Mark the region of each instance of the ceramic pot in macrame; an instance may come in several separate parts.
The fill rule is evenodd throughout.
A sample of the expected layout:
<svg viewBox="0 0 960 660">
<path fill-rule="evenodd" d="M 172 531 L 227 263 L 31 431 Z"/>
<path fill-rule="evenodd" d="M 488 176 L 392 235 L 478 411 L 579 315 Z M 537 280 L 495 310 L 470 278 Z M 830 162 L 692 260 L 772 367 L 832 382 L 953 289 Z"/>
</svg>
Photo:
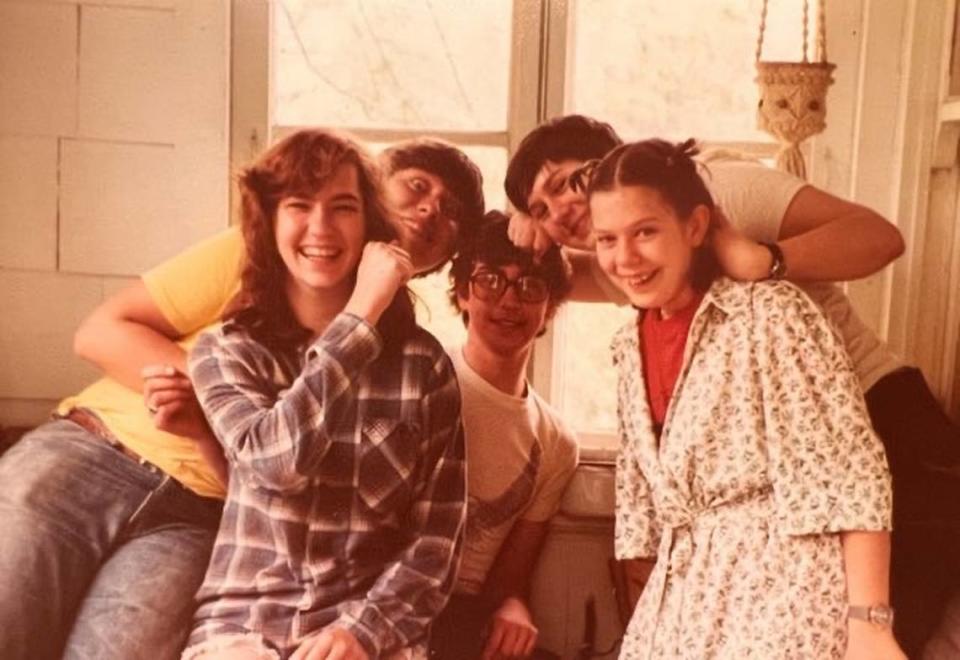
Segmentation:
<svg viewBox="0 0 960 660">
<path fill-rule="evenodd" d="M 826 61 L 826 42 L 824 18 L 824 0 L 819 0 L 817 49 L 817 62 L 809 62 L 807 56 L 808 1 L 804 0 L 803 27 L 803 62 L 774 62 L 761 60 L 768 0 L 764 0 L 756 56 L 757 82 L 761 91 L 758 106 L 758 126 L 778 139 L 781 146 L 776 158 L 777 166 L 801 178 L 806 178 L 806 170 L 800 144 L 805 139 L 824 130 L 825 126 L 827 89 L 833 81 L 832 75 L 835 65 Z"/>
</svg>

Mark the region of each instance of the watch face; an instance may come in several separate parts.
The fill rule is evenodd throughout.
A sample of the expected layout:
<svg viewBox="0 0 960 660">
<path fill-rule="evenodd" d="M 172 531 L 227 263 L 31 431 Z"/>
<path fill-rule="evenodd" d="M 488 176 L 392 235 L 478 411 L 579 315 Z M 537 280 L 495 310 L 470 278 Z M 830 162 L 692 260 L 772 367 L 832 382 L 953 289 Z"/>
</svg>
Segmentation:
<svg viewBox="0 0 960 660">
<path fill-rule="evenodd" d="M 870 608 L 868 617 L 871 622 L 880 625 L 887 626 L 891 626 L 893 622 L 893 617 L 894 613 L 892 608 L 885 606 L 875 606 Z"/>
</svg>

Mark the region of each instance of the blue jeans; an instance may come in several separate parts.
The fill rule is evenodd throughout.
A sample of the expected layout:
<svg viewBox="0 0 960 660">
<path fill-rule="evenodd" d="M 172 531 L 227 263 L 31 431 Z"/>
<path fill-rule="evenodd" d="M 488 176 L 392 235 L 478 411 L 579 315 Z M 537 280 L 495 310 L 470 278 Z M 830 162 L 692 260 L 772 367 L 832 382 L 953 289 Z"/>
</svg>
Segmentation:
<svg viewBox="0 0 960 660">
<path fill-rule="evenodd" d="M 195 604 L 192 598 L 203 578 L 219 520 L 220 502 L 193 494 L 154 467 L 141 465 L 74 423 L 62 420 L 45 424 L 23 438 L 0 459 L 0 655 L 4 660 L 60 658 L 110 660 L 178 658 L 190 628 Z"/>
</svg>

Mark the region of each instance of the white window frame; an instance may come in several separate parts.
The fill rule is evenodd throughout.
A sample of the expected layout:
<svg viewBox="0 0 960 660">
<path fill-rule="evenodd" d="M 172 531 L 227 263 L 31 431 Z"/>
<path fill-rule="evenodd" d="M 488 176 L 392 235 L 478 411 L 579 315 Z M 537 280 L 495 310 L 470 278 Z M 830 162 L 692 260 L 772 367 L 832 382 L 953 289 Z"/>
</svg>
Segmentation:
<svg viewBox="0 0 960 660">
<path fill-rule="evenodd" d="M 900 186 L 903 200 L 899 206 L 905 213 L 907 222 L 902 228 L 908 239 L 908 253 L 895 271 L 893 290 L 902 292 L 891 301 L 893 312 L 891 335 L 904 353 L 923 370 L 928 382 L 954 419 L 960 422 L 960 160 L 957 155 L 960 144 L 960 17 L 957 0 L 949 0 L 907 16 L 912 28 L 904 48 L 907 65 L 900 94 L 914 101 L 906 110 Z M 912 144 L 933 145 L 930 149 L 917 150 L 908 148 Z"/>
</svg>

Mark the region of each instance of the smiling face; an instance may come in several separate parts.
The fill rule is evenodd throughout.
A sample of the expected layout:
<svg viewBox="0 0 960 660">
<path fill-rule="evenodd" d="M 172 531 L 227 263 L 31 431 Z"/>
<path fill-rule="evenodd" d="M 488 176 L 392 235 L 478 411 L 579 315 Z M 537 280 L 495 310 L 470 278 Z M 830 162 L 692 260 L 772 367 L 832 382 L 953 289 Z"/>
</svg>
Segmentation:
<svg viewBox="0 0 960 660">
<path fill-rule="evenodd" d="M 289 196 L 283 197 L 278 204 L 275 220 L 275 234 L 278 252 L 287 269 L 287 290 L 292 302 L 305 297 L 313 298 L 319 294 L 346 301 L 352 291 L 353 284 L 352 277 L 361 255 L 365 238 L 364 207 L 358 183 L 357 168 L 354 164 L 346 163 L 339 166 L 313 197 Z"/>
<path fill-rule="evenodd" d="M 386 178 L 384 189 L 384 198 L 389 211 L 389 221 L 398 233 L 402 245 L 410 252 L 415 272 L 425 272 L 446 261 L 452 254 L 457 236 L 457 226 L 461 213 L 459 205 L 440 177 L 422 169 L 412 167 L 398 170 Z"/>
<path fill-rule="evenodd" d="M 517 356 L 530 349 L 536 337 L 543 329 L 555 306 L 550 300 L 548 284 L 540 277 L 532 274 L 515 264 L 492 266 L 484 262 L 477 262 L 473 268 L 470 283 L 456 294 L 459 311 L 468 313 L 467 343 L 481 346 L 501 357 Z M 500 275 L 500 291 L 494 290 L 488 285 L 496 282 L 498 278 L 489 278 L 490 273 Z M 529 302 L 521 299 L 520 289 L 525 291 L 524 296 L 531 300 L 543 297 L 541 301 Z M 529 281 L 520 281 L 526 276 Z"/>
<path fill-rule="evenodd" d="M 590 210 L 585 196 L 581 191 L 573 189 L 569 184 L 570 175 L 584 164 L 581 160 L 571 159 L 558 162 L 546 161 L 535 176 L 527 202 L 530 216 L 539 222 L 554 241 L 561 244 L 582 249 L 593 249 L 591 229 Z"/>
<path fill-rule="evenodd" d="M 674 209 L 655 188 L 639 185 L 629 185 L 595 193 L 591 196 L 590 205 L 596 239 L 596 252 L 600 266 L 635 306 L 646 309 L 659 309 L 663 317 L 669 317 L 694 299 L 695 292 L 692 282 L 692 266 L 695 249 L 702 245 L 709 225 L 710 211 L 703 205 L 695 207 L 688 218 L 680 218 Z"/>
</svg>

